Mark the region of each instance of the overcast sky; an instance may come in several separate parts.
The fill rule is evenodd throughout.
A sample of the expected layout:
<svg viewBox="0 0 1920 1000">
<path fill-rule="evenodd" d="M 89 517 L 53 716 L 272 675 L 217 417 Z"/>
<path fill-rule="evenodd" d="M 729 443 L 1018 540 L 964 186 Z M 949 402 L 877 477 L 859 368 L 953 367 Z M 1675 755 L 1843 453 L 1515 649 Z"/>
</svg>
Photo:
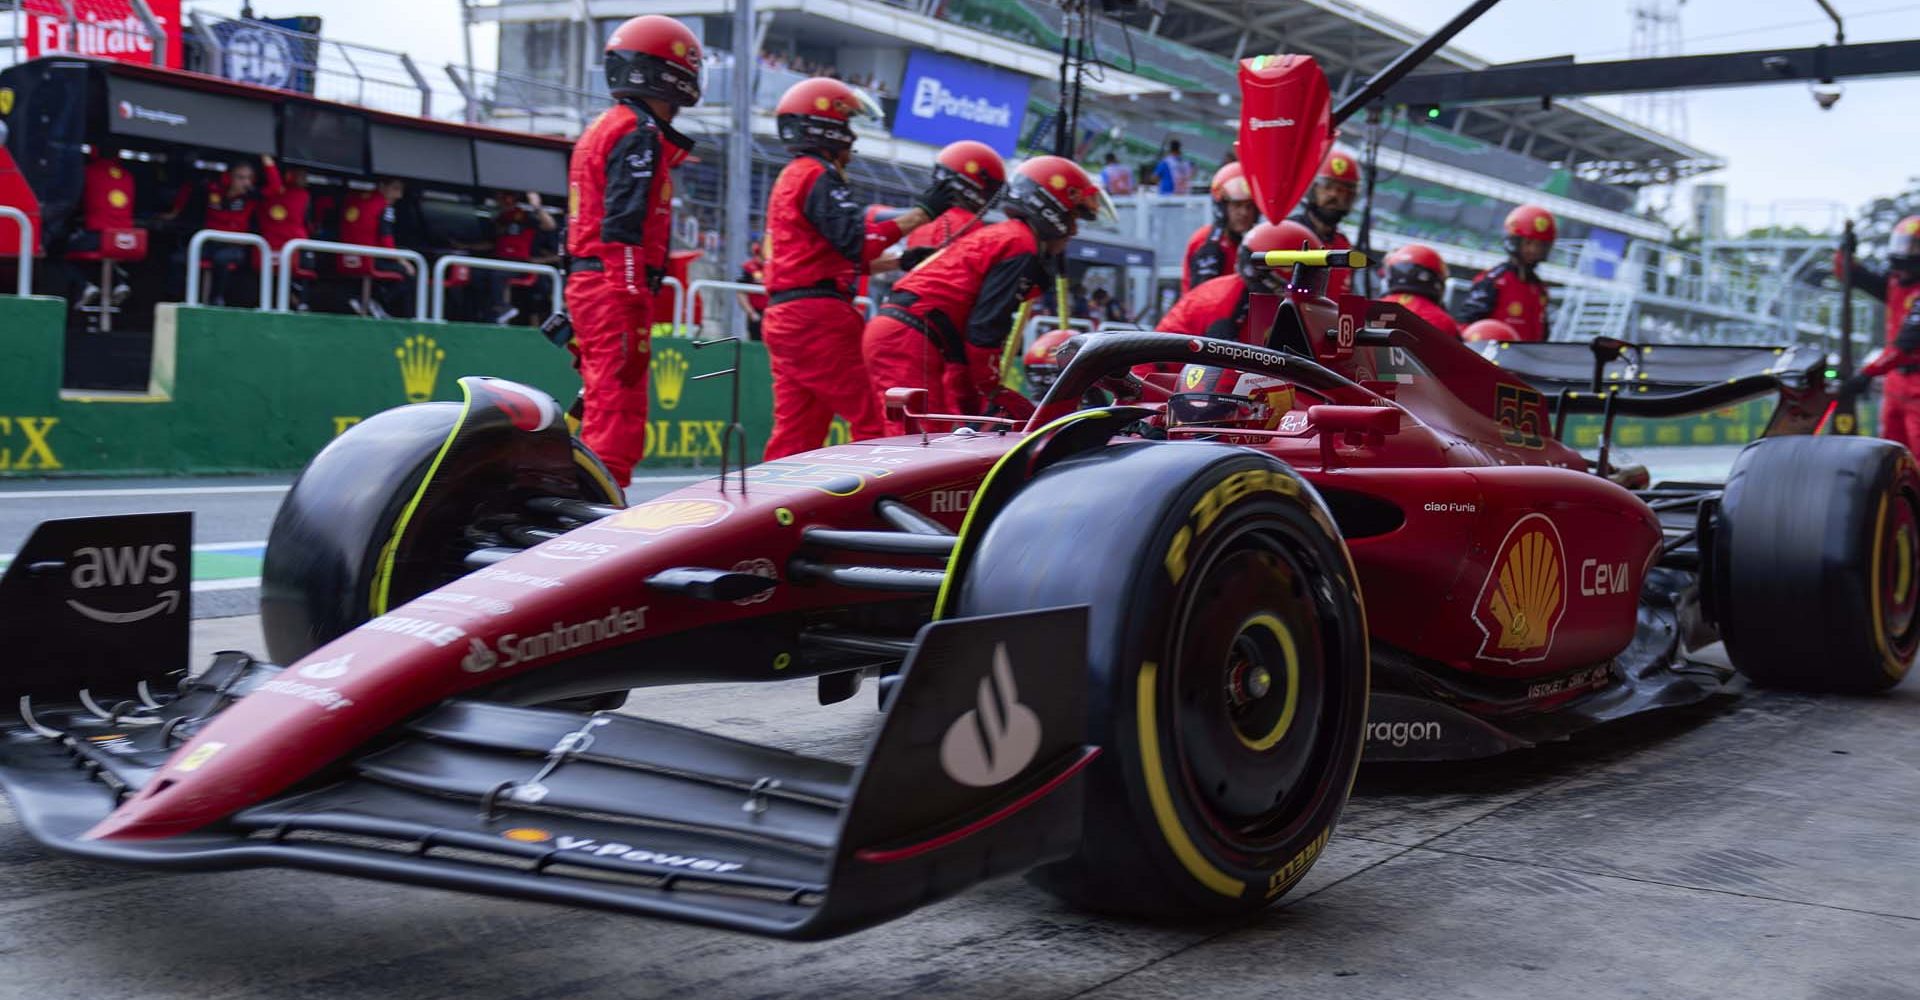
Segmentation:
<svg viewBox="0 0 1920 1000">
<path fill-rule="evenodd" d="M 1818 110 L 1803 83 L 1698 92 L 1686 97 L 1689 141 L 1731 162 L 1727 169 L 1711 176 L 1729 187 L 1729 227 L 1766 224 L 1778 204 L 1782 222 L 1825 226 L 1836 202 L 1852 208 L 1871 198 L 1920 184 L 1920 77 L 1847 82 L 1845 96 L 1830 112 Z M 1583 59 L 1626 58 L 1631 40 L 1635 0 L 1505 0 L 1455 40 L 1464 49 L 1495 62 L 1573 54 Z M 320 14 L 328 37 L 408 51 L 428 67 L 463 59 L 459 0 L 406 0 L 406 18 L 396 17 L 397 0 L 265 0 L 254 5 L 261 16 Z M 1832 41 L 1832 28 L 1814 0 L 1686 0 L 1680 10 L 1686 53 L 1813 45 Z M 1830 0 L 1846 19 L 1849 43 L 1920 36 L 1920 3 L 1915 0 Z M 1364 5 L 1419 29 L 1431 30 L 1446 20 L 1466 0 L 1359 0 Z M 492 66 L 494 34 L 486 30 L 475 32 L 476 66 Z M 228 15 L 238 12 L 239 0 L 187 4 Z M 1619 111 L 1619 100 L 1602 101 Z"/>
</svg>

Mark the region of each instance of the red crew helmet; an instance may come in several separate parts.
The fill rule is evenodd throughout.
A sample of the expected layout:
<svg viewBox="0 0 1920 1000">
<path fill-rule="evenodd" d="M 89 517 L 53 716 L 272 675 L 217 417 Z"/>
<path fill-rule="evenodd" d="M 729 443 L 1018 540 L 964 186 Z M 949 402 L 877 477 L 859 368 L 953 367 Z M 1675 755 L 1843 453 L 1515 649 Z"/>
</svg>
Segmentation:
<svg viewBox="0 0 1920 1000">
<path fill-rule="evenodd" d="M 643 15 L 629 19 L 617 27 L 607 41 L 603 56 L 603 66 L 610 94 L 616 98 L 655 98 L 683 107 L 694 105 L 700 100 L 703 63 L 700 42 L 689 28 L 678 20 L 662 15 Z"/>
<path fill-rule="evenodd" d="M 1023 366 L 1032 394 L 1037 398 L 1043 395 L 1057 379 L 1061 370 L 1065 367 L 1065 359 L 1059 356 L 1060 349 L 1079 332 L 1068 327 L 1051 331 L 1036 338 L 1023 355 Z"/>
<path fill-rule="evenodd" d="M 1251 200 L 1253 196 L 1250 184 L 1244 174 L 1244 168 L 1238 161 L 1223 165 L 1215 172 L 1210 183 L 1210 194 L 1215 203 Z"/>
<path fill-rule="evenodd" d="M 1309 228 L 1291 219 L 1278 222 L 1263 222 L 1250 229 L 1242 239 L 1237 263 L 1240 275 L 1253 289 L 1277 292 L 1284 288 L 1291 277 L 1292 267 L 1270 268 L 1255 265 L 1255 257 L 1267 251 L 1280 250 L 1322 249 L 1322 244 Z"/>
<path fill-rule="evenodd" d="M 1896 224 L 1889 238 L 1889 262 L 1892 269 L 1906 273 L 1920 273 L 1920 215 L 1906 217 Z"/>
<path fill-rule="evenodd" d="M 1552 213 L 1538 205 L 1525 204 L 1515 207 L 1505 218 L 1504 230 L 1509 251 L 1516 249 L 1516 241 L 1522 239 L 1542 240 L 1550 244 L 1557 238 L 1557 222 Z"/>
<path fill-rule="evenodd" d="M 1468 342 L 1517 342 L 1521 340 L 1519 333 L 1510 325 L 1498 319 L 1482 319 L 1467 326 L 1462 333 L 1462 340 Z"/>
<path fill-rule="evenodd" d="M 1009 183 L 1003 207 L 1008 216 L 1027 221 L 1043 241 L 1070 236 L 1077 230 L 1074 219 L 1114 221 L 1116 214 L 1108 197 L 1077 164 L 1063 157 L 1048 155 L 1030 158 L 1018 167 Z"/>
<path fill-rule="evenodd" d="M 814 77 L 795 83 L 783 94 L 775 109 L 779 135 L 788 148 L 795 151 L 815 149 L 838 153 L 851 147 L 856 138 L 850 122 L 857 116 L 877 120 L 885 117 L 879 105 L 866 93 L 839 80 L 827 77 Z"/>
<path fill-rule="evenodd" d="M 1419 244 L 1410 244 L 1394 249 L 1384 260 L 1388 293 L 1409 292 L 1439 302 L 1443 298 L 1447 269 L 1441 256 L 1430 247 Z"/>
<path fill-rule="evenodd" d="M 1362 182 L 1362 170 L 1360 162 L 1356 154 L 1346 147 L 1335 145 L 1330 148 L 1316 175 L 1316 181 L 1328 181 L 1357 186 Z"/>
<path fill-rule="evenodd" d="M 946 145 L 937 156 L 933 174 L 936 181 L 953 194 L 957 203 L 978 214 L 1006 183 L 1007 175 L 1005 165 L 998 153 L 985 143 L 973 140 L 961 140 Z"/>
</svg>

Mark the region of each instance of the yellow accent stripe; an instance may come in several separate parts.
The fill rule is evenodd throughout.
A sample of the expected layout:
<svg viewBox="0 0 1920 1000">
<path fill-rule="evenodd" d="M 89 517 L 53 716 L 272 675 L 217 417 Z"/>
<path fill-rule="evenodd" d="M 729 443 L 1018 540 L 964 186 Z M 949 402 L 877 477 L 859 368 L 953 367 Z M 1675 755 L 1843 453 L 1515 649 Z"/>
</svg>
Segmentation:
<svg viewBox="0 0 1920 1000">
<path fill-rule="evenodd" d="M 1142 663 L 1138 673 L 1136 697 L 1142 772 L 1155 818 L 1164 839 L 1182 865 L 1192 876 L 1209 889 L 1229 898 L 1240 898 L 1245 894 L 1246 884 L 1220 870 L 1201 855 L 1181 824 L 1171 799 L 1161 761 L 1156 720 L 1157 664 L 1150 661 Z"/>
<path fill-rule="evenodd" d="M 1890 677 L 1900 679 L 1908 671 L 1910 664 L 1901 662 L 1894 652 L 1887 633 L 1881 590 L 1883 550 L 1888 519 L 1888 503 L 1890 496 L 1883 493 L 1876 517 L 1876 527 L 1871 559 L 1870 578 L 1871 609 L 1874 640 L 1882 655 L 1883 668 Z"/>
<path fill-rule="evenodd" d="M 603 491 L 603 495 L 616 506 L 626 507 L 625 495 L 611 479 L 600 463 L 587 457 L 583 451 L 584 445 L 574 446 L 574 442 L 569 441 L 574 463 L 587 473 Z"/>
<path fill-rule="evenodd" d="M 1269 268 L 1288 267 L 1298 264 L 1313 267 L 1335 267 L 1364 268 L 1369 264 L 1364 252 L 1353 250 L 1324 250 L 1275 250 L 1263 252 L 1260 257 L 1260 263 Z"/>
<path fill-rule="evenodd" d="M 467 417 L 471 407 L 471 393 L 466 384 L 462 382 L 463 401 L 460 414 L 440 447 L 421 482 L 399 517 L 391 534 L 381 551 L 370 598 L 372 616 L 384 615 L 388 611 L 389 590 L 397 554 L 397 549 L 405 530 Z"/>
<path fill-rule="evenodd" d="M 1010 333 L 1003 347 L 1001 362 L 1002 384 L 1017 391 L 1024 392 L 1024 386 L 1014 382 L 1014 361 L 1023 355 L 1023 346 L 1021 332 L 1024 328 L 1032 305 L 1031 300 L 1023 300 L 1017 308 Z M 1020 371 L 1024 375 L 1024 364 L 1020 364 Z"/>
<path fill-rule="evenodd" d="M 976 501 L 968 508 L 954 543 L 937 596 L 932 620 L 942 620 L 948 611 L 950 586 L 965 553 L 976 513 L 982 508 L 977 498 L 984 497 L 995 478 L 1011 458 L 1038 442 L 1044 440 L 1048 432 L 1080 419 L 1108 414 L 1107 410 L 1086 410 L 1064 415 L 1030 434 L 1001 456 L 990 469 L 976 490 Z"/>
<path fill-rule="evenodd" d="M 1258 740 L 1248 740 L 1236 731 L 1236 736 L 1244 745 L 1256 751 L 1265 751 L 1277 744 L 1288 731 L 1297 709 L 1299 684 L 1298 652 L 1293 638 L 1284 623 L 1274 615 L 1264 613 L 1254 617 L 1247 625 L 1266 628 L 1280 643 L 1285 661 L 1285 700 L 1282 715 L 1270 733 Z"/>
</svg>

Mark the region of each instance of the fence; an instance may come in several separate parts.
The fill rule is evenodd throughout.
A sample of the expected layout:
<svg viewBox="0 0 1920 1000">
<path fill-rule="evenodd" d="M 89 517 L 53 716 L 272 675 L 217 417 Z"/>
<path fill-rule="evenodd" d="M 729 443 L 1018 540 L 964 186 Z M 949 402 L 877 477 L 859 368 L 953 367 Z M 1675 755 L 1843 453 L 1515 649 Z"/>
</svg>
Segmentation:
<svg viewBox="0 0 1920 1000">
<path fill-rule="evenodd" d="M 214 242 L 250 246 L 256 249 L 260 261 L 258 310 L 265 311 L 273 306 L 271 275 L 273 269 L 272 252 L 268 242 L 257 234 L 208 229 L 197 232 L 189 242 L 186 269 L 186 306 L 197 306 L 201 304 L 200 284 L 199 277 L 205 243 Z"/>
<path fill-rule="evenodd" d="M 27 215 L 19 209 L 9 206 L 0 206 L 0 218 L 14 221 L 19 235 L 18 246 L 18 270 L 16 295 L 25 297 L 31 294 L 32 283 L 34 241 L 33 228 Z"/>
<path fill-rule="evenodd" d="M 453 266 L 462 266 L 477 270 L 489 270 L 520 274 L 533 274 L 547 277 L 553 282 L 554 307 L 556 312 L 564 310 L 564 283 L 558 270 L 550 265 L 458 255 L 446 255 L 437 259 L 432 268 L 431 308 L 425 315 L 433 321 L 444 322 L 447 272 Z"/>
<path fill-rule="evenodd" d="M 428 271 L 427 263 L 421 254 L 410 250 L 368 246 L 311 239 L 300 238 L 288 241 L 280 250 L 277 264 L 278 276 L 278 294 L 274 312 L 288 312 L 291 308 L 291 285 L 294 255 L 302 251 L 309 250 L 346 256 L 353 255 L 395 260 L 413 263 L 415 268 L 415 317 L 425 317 L 428 309 L 428 291 L 424 278 Z"/>
</svg>

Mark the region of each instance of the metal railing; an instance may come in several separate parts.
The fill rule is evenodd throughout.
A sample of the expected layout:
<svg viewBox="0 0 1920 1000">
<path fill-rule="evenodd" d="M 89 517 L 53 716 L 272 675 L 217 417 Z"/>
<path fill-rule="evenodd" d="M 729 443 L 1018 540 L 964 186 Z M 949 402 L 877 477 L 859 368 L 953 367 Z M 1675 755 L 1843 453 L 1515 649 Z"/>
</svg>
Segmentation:
<svg viewBox="0 0 1920 1000">
<path fill-rule="evenodd" d="M 260 259 L 258 311 L 268 311 L 273 308 L 272 283 L 273 260 L 271 247 L 264 238 L 256 234 L 231 231 L 206 229 L 196 232 L 189 242 L 186 267 L 186 306 L 201 306 L 200 273 L 205 243 L 216 242 L 254 247 Z"/>
<path fill-rule="evenodd" d="M 0 218 L 12 221 L 17 225 L 19 234 L 18 247 L 18 269 L 16 294 L 21 297 L 30 296 L 32 288 L 32 275 L 34 263 L 34 231 L 29 217 L 20 209 L 9 206 L 0 206 Z"/>
<path fill-rule="evenodd" d="M 289 240 L 278 252 L 277 267 L 278 289 L 275 311 L 286 312 L 291 309 L 291 285 L 294 255 L 302 251 L 310 251 L 346 256 L 360 256 L 409 262 L 415 266 L 415 318 L 425 317 L 429 306 L 428 293 L 424 277 L 429 272 L 425 257 L 415 251 L 395 248 L 375 247 L 304 238 Z"/>
<path fill-rule="evenodd" d="M 675 311 L 675 336 L 693 336 L 693 308 L 697 296 L 704 292 L 712 290 L 742 292 L 750 294 L 765 294 L 765 285 L 714 279 L 698 279 L 686 286 L 686 292 L 680 308 Z M 876 304 L 871 296 L 859 295 L 851 300 L 869 320 L 874 316 Z"/>
<path fill-rule="evenodd" d="M 548 277 L 554 284 L 554 308 L 556 312 L 565 310 L 563 283 L 558 268 L 543 264 L 459 255 L 445 255 L 434 261 L 432 271 L 431 307 L 426 317 L 437 322 L 444 322 L 447 271 L 453 266 L 463 266 L 475 270 L 488 270 L 520 274 L 533 274 Z"/>
<path fill-rule="evenodd" d="M 682 336 L 681 316 L 686 309 L 689 298 L 686 286 L 677 278 L 669 275 L 662 278 L 661 282 L 663 287 L 671 287 L 673 291 L 673 299 L 669 314 L 672 327 L 672 336 Z M 692 336 L 688 332 L 685 336 Z"/>
</svg>

